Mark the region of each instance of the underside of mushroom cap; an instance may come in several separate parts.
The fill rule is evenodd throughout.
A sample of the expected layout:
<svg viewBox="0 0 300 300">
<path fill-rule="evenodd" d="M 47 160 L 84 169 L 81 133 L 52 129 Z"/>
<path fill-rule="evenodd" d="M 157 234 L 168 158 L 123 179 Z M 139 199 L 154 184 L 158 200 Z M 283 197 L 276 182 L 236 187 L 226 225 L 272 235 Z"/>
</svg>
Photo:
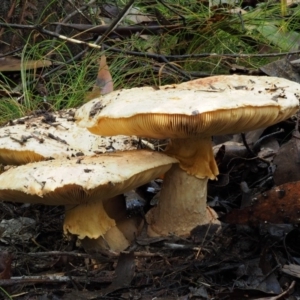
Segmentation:
<svg viewBox="0 0 300 300">
<path fill-rule="evenodd" d="M 51 205 L 68 205 L 81 204 L 110 198 L 144 184 L 168 170 L 177 160 L 160 153 L 141 150 L 134 150 L 130 151 L 118 152 L 94 156 L 69 159 L 61 159 L 32 163 L 14 168 L 5 172 L 0 175 L 0 199 L 8 201 L 27 203 L 37 203 Z"/>
<path fill-rule="evenodd" d="M 0 163 L 14 165 L 19 165 L 52 158 L 72 157 L 86 155 L 93 155 L 96 153 L 103 153 L 110 150 L 128 150 L 136 148 L 137 140 L 135 137 L 119 136 L 114 138 L 97 136 L 92 134 L 86 129 L 78 127 L 74 121 L 74 110 L 64 110 L 56 112 L 28 116 L 17 120 L 11 121 L 5 126 L 0 128 Z"/>
<path fill-rule="evenodd" d="M 92 100 L 77 110 L 75 118 L 80 126 L 88 128 L 91 132 L 100 135 L 116 135 L 121 134 L 128 135 L 132 134 L 152 138 L 181 138 L 218 135 L 252 130 L 274 124 L 287 118 L 297 111 L 299 104 L 297 96 L 300 91 L 300 84 L 280 78 L 231 75 L 229 76 L 216 76 L 204 81 L 200 79 L 183 84 L 163 86 L 158 90 L 148 87 L 136 88 L 125 90 L 116 91 L 97 99 Z"/>
</svg>

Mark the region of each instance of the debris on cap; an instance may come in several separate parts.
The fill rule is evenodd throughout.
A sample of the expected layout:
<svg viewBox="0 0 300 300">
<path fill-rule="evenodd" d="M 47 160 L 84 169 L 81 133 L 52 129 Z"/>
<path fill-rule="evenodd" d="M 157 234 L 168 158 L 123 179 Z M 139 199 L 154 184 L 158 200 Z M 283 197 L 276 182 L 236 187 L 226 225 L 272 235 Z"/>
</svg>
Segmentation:
<svg viewBox="0 0 300 300">
<path fill-rule="evenodd" d="M 114 137 L 102 137 L 91 134 L 88 130 L 79 127 L 75 124 L 74 119 L 75 110 L 62 110 L 62 111 L 47 113 L 42 113 L 21 118 L 10 122 L 0 129 L 0 163 L 6 164 L 17 165 L 43 160 L 65 157 L 69 158 L 86 155 L 91 155 L 119 150 L 127 150 L 136 149 L 137 139 L 133 137 L 122 136 Z"/>
</svg>

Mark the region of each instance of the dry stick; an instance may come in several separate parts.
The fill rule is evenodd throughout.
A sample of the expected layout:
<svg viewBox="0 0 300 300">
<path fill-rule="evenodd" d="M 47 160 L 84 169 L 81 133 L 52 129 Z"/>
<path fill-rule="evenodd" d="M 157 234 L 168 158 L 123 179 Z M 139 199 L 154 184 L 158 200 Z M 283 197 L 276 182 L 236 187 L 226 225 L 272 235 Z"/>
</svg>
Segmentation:
<svg viewBox="0 0 300 300">
<path fill-rule="evenodd" d="M 102 261 L 100 262 L 111 262 L 111 259 L 118 258 L 120 254 L 110 252 L 111 257 L 109 258 L 106 257 L 100 254 L 94 254 L 78 253 L 74 252 L 54 251 L 48 251 L 46 252 L 40 252 L 32 253 L 34 252 L 26 253 L 22 253 L 22 255 L 26 255 L 35 257 L 52 256 L 63 256 L 74 257 L 83 258 L 98 259 Z M 133 252 L 134 257 L 152 257 L 161 256 L 163 255 L 157 252 L 153 253 L 149 252 L 139 251 L 137 252 Z M 121 253 L 127 254 L 130 252 L 128 251 L 121 251 Z"/>
<path fill-rule="evenodd" d="M 132 7 L 134 3 L 135 0 L 130 0 L 123 9 L 118 16 L 110 25 L 106 31 L 101 37 L 99 43 L 100 44 L 104 41 L 111 32 L 114 31 L 114 30 L 124 18 Z"/>
<path fill-rule="evenodd" d="M 82 11 L 88 8 L 90 5 L 95 3 L 96 1 L 97 0 L 93 0 L 83 6 L 82 6 L 78 8 L 75 5 L 71 0 L 67 0 L 67 2 L 71 5 L 69 6 L 73 6 L 75 10 L 69 15 L 74 14 L 74 15 L 79 14 L 88 21 L 90 21 L 83 13 Z"/>
<path fill-rule="evenodd" d="M 260 146 L 261 146 L 262 142 L 269 138 L 277 135 L 284 132 L 284 129 L 280 129 L 280 130 L 269 134 L 262 137 L 255 142 L 252 148 L 252 149 L 254 152 L 258 151 Z"/>
<path fill-rule="evenodd" d="M 161 31 L 168 32 L 181 29 L 183 28 L 182 25 L 176 24 L 172 25 L 138 25 L 122 26 L 116 27 L 112 32 L 124 36 L 125 34 L 130 35 L 137 33 L 144 34 L 150 34 L 155 35 L 160 34 Z M 102 34 L 106 31 L 109 25 L 99 25 L 77 24 L 67 24 L 60 22 L 55 22 L 50 25 L 56 25 L 74 29 L 81 32 L 79 34 L 83 32 L 87 33 L 87 32 L 91 33 Z"/>
<path fill-rule="evenodd" d="M 4 53 L 6 54 L 1 54 L 0 57 L 1 58 L 8 56 L 9 56 L 22 50 L 23 48 L 24 47 L 20 47 L 18 48 L 17 48 L 11 51 Z"/>
<path fill-rule="evenodd" d="M 103 49 L 109 50 L 113 52 L 119 53 L 123 53 L 128 55 L 144 57 L 151 58 L 162 61 L 167 60 L 181 60 L 195 58 L 204 58 L 208 57 L 217 58 L 228 58 L 252 58 L 261 57 L 259 58 L 268 57 L 278 57 L 290 55 L 299 54 L 300 50 L 296 51 L 276 53 L 250 54 L 229 54 L 207 53 L 194 54 L 180 55 L 166 55 L 154 54 L 145 52 L 129 51 L 117 48 L 111 47 L 107 45 L 103 45 Z M 69 38 L 64 36 L 58 35 L 54 32 L 44 29 L 37 25 L 21 25 L 17 24 L 5 23 L 0 22 L 0 27 L 9 27 L 18 29 L 35 30 L 48 35 L 56 37 L 62 37 L 63 39 L 71 42 L 75 40 L 76 42 L 84 44 L 89 47 L 96 48 L 95 44 L 87 43 L 82 41 Z M 115 28 L 111 29 L 113 22 L 108 29 L 103 35 L 103 39 L 97 43 L 102 43 L 103 41 Z M 131 1 L 134 2 L 134 0 Z"/>
<path fill-rule="evenodd" d="M 266 299 L 271 300 L 275 300 L 284 299 L 282 298 L 290 294 L 291 294 L 291 293 L 295 286 L 295 281 L 292 281 L 292 282 L 288 288 L 288 289 L 281 293 L 281 294 L 271 297 L 265 298 L 267 297 L 261 298 L 256 298 L 256 300 L 262 300 Z"/>
<path fill-rule="evenodd" d="M 246 140 L 245 133 L 241 133 L 242 140 L 243 144 L 246 148 L 248 152 L 252 157 L 252 158 L 257 159 L 263 162 L 264 163 L 265 163 L 269 166 L 271 163 L 267 160 L 265 160 L 265 159 L 258 156 L 257 155 L 257 154 L 253 152 L 253 151 L 249 146 Z"/>
<path fill-rule="evenodd" d="M 173 9 L 165 3 L 164 2 L 163 0 L 158 0 L 158 2 L 159 2 L 168 9 L 172 12 L 180 17 L 185 27 L 186 23 L 185 17 L 180 14 Z"/>
<path fill-rule="evenodd" d="M 111 283 L 114 277 L 113 276 L 93 277 L 80 277 L 52 275 L 42 275 L 40 276 L 29 276 L 11 277 L 11 279 L 0 279 L 0 286 L 4 287 L 5 286 L 27 285 L 38 284 L 50 284 L 70 282 L 76 281 L 81 282 L 85 284 L 96 283 Z"/>
<path fill-rule="evenodd" d="M 46 252 L 35 252 L 37 253 L 32 252 L 26 253 L 22 253 L 22 255 L 26 255 L 35 257 L 52 256 L 66 256 L 70 257 L 87 258 L 100 259 L 108 262 L 112 260 L 100 254 L 93 254 L 79 253 L 73 252 L 55 251 L 48 251 Z"/>
<path fill-rule="evenodd" d="M 275 53 L 257 54 L 229 54 L 207 53 L 196 54 L 180 55 L 164 55 L 163 57 L 171 61 L 175 60 L 179 60 L 195 58 L 204 58 L 209 57 L 218 58 L 222 57 L 227 58 L 225 57 L 234 58 L 245 58 L 266 57 L 270 57 L 285 56 L 289 55 L 298 54 L 300 53 L 300 50 L 296 51 L 288 52 Z M 111 47 L 105 44 L 103 44 L 103 49 L 110 50 L 108 51 L 119 53 L 123 53 L 127 55 L 137 56 L 141 56 L 158 60 L 162 60 L 162 56 L 163 55 L 150 53 L 133 51 L 129 51 L 113 47 Z M 1 27 L 1 22 L 0 25 Z"/>
<path fill-rule="evenodd" d="M 97 0 L 93 0 L 91 1 L 85 5 L 81 7 L 75 11 L 74 11 L 66 16 L 62 21 L 64 23 L 71 19 L 74 16 L 78 13 L 86 9 Z M 61 25 L 58 25 L 56 28 L 55 33 L 59 34 L 61 30 Z M 55 38 L 54 37 L 53 42 L 57 39 Z"/>
<path fill-rule="evenodd" d="M 35 30 L 41 33 L 49 35 L 64 40 L 74 43 L 81 44 L 88 46 L 92 48 L 96 48 L 101 49 L 101 47 L 92 43 L 87 43 L 83 41 L 67 37 L 56 33 L 52 31 L 47 30 L 43 28 L 39 25 L 23 25 L 7 23 L 1 23 L 0 21 L 0 27 L 4 27 L 20 29 L 33 30 Z"/>
</svg>

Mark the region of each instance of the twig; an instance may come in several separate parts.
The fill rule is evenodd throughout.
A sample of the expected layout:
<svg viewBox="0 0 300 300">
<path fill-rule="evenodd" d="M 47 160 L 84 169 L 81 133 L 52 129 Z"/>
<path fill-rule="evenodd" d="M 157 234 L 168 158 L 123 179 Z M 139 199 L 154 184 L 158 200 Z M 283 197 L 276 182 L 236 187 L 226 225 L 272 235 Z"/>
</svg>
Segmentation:
<svg viewBox="0 0 300 300">
<path fill-rule="evenodd" d="M 257 157 L 256 153 L 253 152 L 253 151 L 249 146 L 246 140 L 245 133 L 241 133 L 242 141 L 249 154 L 253 157 Z"/>
<path fill-rule="evenodd" d="M 195 54 L 183 55 L 166 55 L 163 57 L 171 61 L 176 60 L 180 60 L 196 58 L 204 58 L 208 57 L 215 58 L 227 58 L 225 57 L 234 58 L 245 58 L 266 57 L 270 57 L 285 56 L 289 55 L 298 54 L 300 53 L 300 50 L 296 51 L 288 52 L 274 53 L 252 54 L 237 54 L 239 53 L 231 54 L 206 53 Z M 158 60 L 162 60 L 161 56 L 163 55 L 144 52 L 130 51 L 113 47 L 103 44 L 103 49 L 118 53 L 123 53 L 127 55 L 137 56 L 151 58 Z M 0 25 L 1 27 L 1 22 Z"/>
<path fill-rule="evenodd" d="M 22 255 L 26 255 L 35 257 L 54 256 L 64 256 L 82 258 L 98 259 L 102 261 L 103 262 L 111 262 L 111 258 L 108 258 L 100 254 L 94 254 L 78 253 L 74 252 L 54 251 L 48 251 L 46 252 L 39 252 L 33 253 L 35 252 L 26 253 L 22 253 Z M 155 253 L 140 251 L 136 252 L 133 252 L 133 255 L 137 257 L 150 257 L 161 256 L 161 254 L 156 252 Z M 110 253 L 113 255 L 112 258 L 118 258 L 120 254 L 116 254 Z M 122 251 L 122 253 L 130 253 L 127 251 Z"/>
<path fill-rule="evenodd" d="M 203 248 L 192 246 L 194 245 L 187 245 L 179 244 L 164 242 L 164 246 L 169 249 L 176 250 L 188 250 L 201 251 L 202 249 Z"/>
<path fill-rule="evenodd" d="M 92 48 L 100 49 L 102 48 L 98 45 L 94 43 L 89 43 L 62 35 L 52 31 L 47 30 L 43 28 L 39 25 L 23 25 L 7 23 L 0 23 L 0 27 L 7 27 L 21 29 L 29 29 L 37 31 L 41 33 L 61 39 L 72 43 L 81 44 L 85 45 Z"/>
<path fill-rule="evenodd" d="M 27 276 L 11 277 L 11 279 L 0 279 L 0 285 L 1 287 L 8 286 L 24 285 L 41 284 L 52 284 L 69 282 L 76 281 L 81 282 L 85 284 L 98 283 L 110 283 L 114 277 L 112 276 L 108 276 L 108 275 L 101 277 L 80 277 L 53 275 L 43 275 L 39 276 Z"/>
<path fill-rule="evenodd" d="M 284 132 L 284 129 L 280 129 L 280 130 L 267 135 L 265 135 L 259 139 L 254 143 L 253 148 L 252 146 L 253 151 L 257 151 L 260 149 L 258 149 L 262 143 L 264 141 L 269 138 L 277 135 Z"/>
<path fill-rule="evenodd" d="M 124 18 L 127 14 L 128 12 L 131 8 L 135 0 L 130 0 L 125 6 L 116 19 L 114 20 L 103 34 L 99 40 L 98 43 L 101 44 L 107 37 L 118 25 Z"/>
<path fill-rule="evenodd" d="M 68 143 L 64 140 L 58 137 L 53 135 L 54 134 L 48 133 L 48 135 L 47 136 L 52 139 L 56 140 L 64 144 L 68 145 Z"/>
<path fill-rule="evenodd" d="M 11 139 L 21 144 L 22 145 L 24 145 L 25 142 L 28 142 L 26 141 L 32 137 L 30 136 L 27 137 L 22 135 L 21 138 L 21 139 L 16 138 L 12 136 L 10 136 Z"/>
<path fill-rule="evenodd" d="M 79 8 L 75 6 L 75 5 L 72 0 L 67 0 L 71 7 L 72 6 L 73 6 L 75 10 L 67 16 L 66 17 L 64 20 L 66 20 L 68 17 L 69 19 L 73 16 L 77 14 L 79 14 L 83 17 L 88 21 L 90 21 L 83 13 L 82 11 L 88 8 L 88 7 L 96 2 L 96 0 L 93 0 L 86 4 L 80 7 Z"/>
<path fill-rule="evenodd" d="M 115 33 L 119 34 L 123 36 L 126 34 L 133 34 L 137 33 L 146 34 L 160 34 L 161 30 L 166 31 L 170 30 L 174 31 L 174 29 L 178 29 L 182 28 L 182 25 L 174 24 L 176 25 L 148 25 L 140 26 L 142 25 L 125 26 L 121 26 L 116 28 L 112 30 L 107 34 Z M 100 25 L 78 24 L 66 24 L 59 22 L 54 22 L 53 25 L 57 25 L 74 29 L 79 31 L 83 31 L 86 33 L 88 32 L 93 33 L 102 34 L 111 26 L 105 25 Z"/>
<path fill-rule="evenodd" d="M 123 53 L 128 55 L 151 58 L 162 61 L 165 59 L 172 61 L 189 59 L 196 58 L 208 58 L 206 57 L 215 58 L 253 58 L 274 57 L 278 57 L 290 55 L 299 54 L 300 50 L 297 51 L 274 53 L 250 54 L 236 53 L 225 54 L 211 53 L 190 54 L 186 55 L 163 55 L 144 52 L 132 51 L 111 47 L 107 45 L 103 45 L 103 49 L 118 53 Z M 44 29 L 39 26 L 35 25 L 21 25 L 17 24 L 5 23 L 0 22 L 0 27 L 9 27 L 18 29 L 35 30 L 48 35 L 56 37 L 59 36 L 54 32 Z M 100 43 L 116 28 L 109 27 L 109 30 L 103 34 L 103 40 L 99 40 L 93 44 L 77 40 L 75 40 L 92 48 L 96 48 L 94 44 Z M 63 36 L 63 39 L 70 39 L 67 37 Z M 72 39 L 69 40 L 72 42 Z"/>
<path fill-rule="evenodd" d="M 35 257 L 54 256 L 66 256 L 70 257 L 87 258 L 99 259 L 103 261 L 110 261 L 110 259 L 103 256 L 104 255 L 98 254 L 93 254 L 79 253 L 73 252 L 55 251 L 48 251 L 44 252 L 39 252 L 33 253 L 35 252 L 26 253 L 22 253 L 22 255 L 26 255 Z"/>
<path fill-rule="evenodd" d="M 92 4 L 96 1 L 94 0 L 91 1 L 85 5 L 74 11 L 66 16 L 62 21 L 62 23 L 64 23 L 71 19 L 74 16 L 78 13 L 86 9 Z M 58 25 L 55 30 L 55 33 L 59 34 L 61 30 L 61 25 Z M 52 48 L 54 48 L 54 43 L 57 38 L 54 38 L 52 42 Z"/>
<path fill-rule="evenodd" d="M 253 151 L 249 146 L 246 140 L 245 134 L 243 133 L 241 133 L 242 140 L 243 144 L 246 148 L 249 153 L 252 157 L 261 161 L 264 163 L 266 163 L 269 167 L 270 163 L 268 160 L 267 160 L 261 157 L 257 156 L 257 154 L 253 152 Z"/>
<path fill-rule="evenodd" d="M 256 300 L 263 300 L 265 299 L 270 300 L 274 300 L 285 299 L 285 296 L 291 293 L 291 292 L 295 286 L 295 281 L 292 281 L 292 282 L 288 288 L 288 289 L 283 292 L 280 294 L 273 297 L 256 298 Z"/>
<path fill-rule="evenodd" d="M 186 26 L 186 22 L 185 17 L 178 13 L 173 9 L 166 4 L 165 4 L 163 0 L 158 0 L 158 2 L 159 2 L 168 9 L 172 12 L 180 17 L 182 21 L 184 26 Z"/>
</svg>

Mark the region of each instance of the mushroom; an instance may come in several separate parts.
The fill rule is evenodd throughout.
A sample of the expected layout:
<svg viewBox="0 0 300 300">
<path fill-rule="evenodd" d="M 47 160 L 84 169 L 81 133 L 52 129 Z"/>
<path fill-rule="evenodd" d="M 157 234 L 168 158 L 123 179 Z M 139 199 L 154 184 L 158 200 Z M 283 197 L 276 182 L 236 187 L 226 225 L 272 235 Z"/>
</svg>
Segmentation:
<svg viewBox="0 0 300 300">
<path fill-rule="evenodd" d="M 77 110 L 75 117 L 79 126 L 86 127 L 91 133 L 108 136 L 121 134 L 126 135 L 133 135 L 159 139 L 171 138 L 165 153 L 178 159 L 180 167 L 175 164 L 166 175 L 158 205 L 147 214 L 148 228 L 148 233 L 153 236 L 174 233 L 178 235 L 188 235 L 191 229 L 198 225 L 207 224 L 215 220 L 216 216 L 214 211 L 206 208 L 207 184 L 208 179 L 216 179 L 218 172 L 212 149 L 211 140 L 212 135 L 220 135 L 248 131 L 268 126 L 279 122 L 291 116 L 297 111 L 299 102 L 296 96 L 300 91 L 299 84 L 280 78 L 231 75 L 229 76 L 217 76 L 194 80 L 186 83 L 162 86 L 158 89 L 147 87 L 119 90 L 90 101 Z"/>
<path fill-rule="evenodd" d="M 84 155 L 92 155 L 96 153 L 102 153 L 112 150 L 127 150 L 136 149 L 137 139 L 133 137 L 129 137 L 121 136 L 117 138 L 106 137 L 102 137 L 91 134 L 86 130 L 77 126 L 74 121 L 74 110 L 64 110 L 53 113 L 46 113 L 24 117 L 10 122 L 0 129 L 0 163 L 6 164 L 19 165 L 42 160 L 65 157 L 72 157 Z"/>
<path fill-rule="evenodd" d="M 100 155 L 69 159 L 61 159 L 31 163 L 8 170 L 0 175 L 0 199 L 6 201 L 29 203 L 37 203 L 51 205 L 66 205 L 66 215 L 64 223 L 64 232 L 75 234 L 81 239 L 87 238 L 92 239 L 103 239 L 102 243 L 107 243 L 111 250 L 119 251 L 127 247 L 130 241 L 126 238 L 134 235 L 126 230 L 128 223 L 124 220 L 118 225 L 115 220 L 120 219 L 120 211 L 118 201 L 123 199 L 117 196 L 150 181 L 168 170 L 177 160 L 164 154 L 142 150 L 134 150 L 121 152 L 109 153 Z"/>
</svg>

